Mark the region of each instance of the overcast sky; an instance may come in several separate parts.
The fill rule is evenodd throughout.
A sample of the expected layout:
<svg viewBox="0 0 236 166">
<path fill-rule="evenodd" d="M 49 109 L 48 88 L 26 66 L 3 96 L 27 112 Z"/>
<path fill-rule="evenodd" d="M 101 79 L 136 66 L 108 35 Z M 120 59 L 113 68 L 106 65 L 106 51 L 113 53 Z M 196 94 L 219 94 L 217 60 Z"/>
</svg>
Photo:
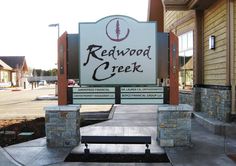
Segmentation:
<svg viewBox="0 0 236 166">
<path fill-rule="evenodd" d="M 147 21 L 148 4 L 148 0 L 2 0 L 0 3 L 0 56 L 25 56 L 28 66 L 32 68 L 50 69 L 56 67 L 55 65 L 57 57 L 57 27 L 48 27 L 49 24 L 58 23 L 60 24 L 60 35 L 65 31 L 69 33 L 78 33 L 78 22 L 94 22 L 106 16 L 113 15 L 126 15 L 134 18 L 139 21 Z"/>
</svg>

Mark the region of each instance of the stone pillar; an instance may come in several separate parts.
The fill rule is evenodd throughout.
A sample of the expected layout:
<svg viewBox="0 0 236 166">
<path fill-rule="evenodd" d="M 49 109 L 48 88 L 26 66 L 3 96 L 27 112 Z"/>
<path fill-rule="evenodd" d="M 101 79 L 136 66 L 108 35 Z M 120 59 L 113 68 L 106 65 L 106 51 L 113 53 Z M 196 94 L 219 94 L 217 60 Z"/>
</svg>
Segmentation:
<svg viewBox="0 0 236 166">
<path fill-rule="evenodd" d="M 182 104 L 177 106 L 171 105 L 166 105 L 158 106 L 157 115 L 157 141 L 159 142 L 160 146 L 165 147 L 185 146 L 189 146 L 191 142 L 191 119 L 192 107 L 186 104 Z"/>
<path fill-rule="evenodd" d="M 80 112 L 79 114 L 80 106 L 78 105 L 66 105 L 62 106 L 49 106 L 44 108 L 44 109 L 46 113 L 45 118 L 45 128 L 46 132 L 47 146 L 52 147 L 73 147 L 79 144 L 80 140 L 80 120 L 79 122 L 80 116 Z"/>
</svg>

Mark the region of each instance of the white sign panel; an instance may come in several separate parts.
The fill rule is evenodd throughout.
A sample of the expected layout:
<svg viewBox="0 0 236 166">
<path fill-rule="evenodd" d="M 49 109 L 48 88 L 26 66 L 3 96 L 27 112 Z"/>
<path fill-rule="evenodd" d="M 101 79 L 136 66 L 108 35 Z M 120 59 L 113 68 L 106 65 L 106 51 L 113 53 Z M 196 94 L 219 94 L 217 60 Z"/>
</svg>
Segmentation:
<svg viewBox="0 0 236 166">
<path fill-rule="evenodd" d="M 108 85 L 151 84 L 156 84 L 157 67 L 156 64 L 156 22 L 138 22 L 130 17 L 122 16 L 111 16 L 104 18 L 95 23 L 79 23 L 80 44 L 79 47 L 80 52 L 79 56 L 80 68 L 80 85 Z"/>
<path fill-rule="evenodd" d="M 121 96 L 121 98 L 139 98 L 146 99 L 144 98 L 149 99 L 151 98 L 151 99 L 155 98 L 153 99 L 158 98 L 163 98 L 163 93 L 122 93 Z"/>
<path fill-rule="evenodd" d="M 163 101 L 164 95 L 164 91 L 163 87 L 156 87 L 152 86 L 154 87 L 121 87 L 121 104 L 163 104 L 164 100 Z"/>
<path fill-rule="evenodd" d="M 74 87 L 73 90 L 73 104 L 115 104 L 115 88 L 113 87 Z"/>
<path fill-rule="evenodd" d="M 102 93 L 94 94 L 88 93 L 86 94 L 73 94 L 73 98 L 85 99 L 89 99 L 93 98 L 91 99 L 100 98 L 106 98 L 104 99 L 109 98 L 113 98 L 114 99 L 115 98 L 115 94 Z"/>
<path fill-rule="evenodd" d="M 81 87 L 75 88 L 74 86 L 73 91 L 73 92 L 86 93 L 100 93 L 107 92 L 105 93 L 111 92 L 115 92 L 115 88 L 113 87 Z"/>
<path fill-rule="evenodd" d="M 121 92 L 134 92 L 132 93 L 137 92 L 143 92 L 141 93 L 148 92 L 158 92 L 163 93 L 164 91 L 163 87 L 121 87 Z"/>
</svg>

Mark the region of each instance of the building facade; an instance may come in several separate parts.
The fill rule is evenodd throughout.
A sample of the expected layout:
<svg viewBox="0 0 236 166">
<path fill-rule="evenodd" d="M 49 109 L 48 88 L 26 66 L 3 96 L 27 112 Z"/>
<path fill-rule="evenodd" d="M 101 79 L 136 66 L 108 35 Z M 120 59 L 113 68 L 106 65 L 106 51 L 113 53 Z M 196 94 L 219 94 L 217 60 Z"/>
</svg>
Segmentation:
<svg viewBox="0 0 236 166">
<path fill-rule="evenodd" d="M 25 87 L 27 82 L 27 78 L 25 77 L 26 73 L 28 70 L 28 68 L 25 57 L 23 56 L 0 56 L 0 86 L 3 87 L 8 87 L 12 86 L 21 87 Z"/>
<path fill-rule="evenodd" d="M 236 71 L 236 49 L 235 45 L 236 41 L 236 0 L 210 0 L 206 1 L 196 0 L 175 0 L 177 1 L 165 0 L 161 1 L 150 0 L 149 20 L 154 20 L 162 23 L 160 24 L 164 32 L 172 32 L 178 36 L 179 40 L 179 77 L 180 99 L 180 103 L 188 103 L 194 106 L 194 111 L 202 112 L 206 116 L 225 122 L 229 121 L 236 114 L 235 107 L 235 83 L 236 79 L 235 75 Z M 154 15 L 163 8 L 163 15 L 158 17 Z"/>
<path fill-rule="evenodd" d="M 0 59 L 0 81 L 1 85 L 0 86 L 2 87 L 6 87 L 11 86 L 11 76 L 12 68 L 8 65 L 5 63 Z"/>
</svg>

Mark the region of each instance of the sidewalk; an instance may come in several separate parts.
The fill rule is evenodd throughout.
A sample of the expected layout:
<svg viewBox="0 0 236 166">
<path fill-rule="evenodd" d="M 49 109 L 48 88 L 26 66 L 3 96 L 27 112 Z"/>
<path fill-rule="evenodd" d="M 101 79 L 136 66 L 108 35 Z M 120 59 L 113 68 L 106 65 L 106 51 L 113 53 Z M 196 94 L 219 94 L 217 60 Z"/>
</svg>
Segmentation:
<svg viewBox="0 0 236 166">
<path fill-rule="evenodd" d="M 236 140 L 230 140 L 230 142 L 226 139 L 222 136 L 215 135 L 211 133 L 200 125 L 193 119 L 192 122 L 192 147 L 165 148 L 164 150 L 167 154 L 171 162 L 171 163 L 99 163 L 93 163 L 63 162 L 67 155 L 70 153 L 72 149 L 60 148 L 48 148 L 46 145 L 46 139 L 42 138 L 20 144 L 14 145 L 4 148 L 4 150 L 9 154 L 7 157 L 5 152 L 5 155 L 1 149 L 0 154 L 0 164 L 5 163 L 11 165 L 18 163 L 22 165 L 69 165 L 97 165 L 101 166 L 116 165 L 132 166 L 136 165 L 143 166 L 151 165 L 160 166 L 172 166 L 170 165 L 179 166 L 235 166 L 236 163 L 229 158 L 227 156 L 225 153 L 228 147 L 236 147 Z M 113 119 L 105 122 L 81 128 L 81 133 L 88 131 L 93 132 L 90 129 L 107 126 L 107 128 L 112 127 L 125 127 L 129 126 L 138 130 L 140 126 L 142 128 L 137 132 L 146 132 L 145 128 L 153 128 L 156 124 L 155 120 L 156 106 L 117 106 L 114 115 Z M 163 148 L 159 148 L 159 152 L 163 152 Z M 155 127 L 153 133 L 155 136 Z M 119 130 L 113 130 L 115 133 Z M 9 161 L 10 155 L 12 157 Z M 13 163 L 14 160 L 18 162 Z M 77 149 L 75 147 L 74 151 Z M 149 118 L 150 120 L 146 119 Z"/>
<path fill-rule="evenodd" d="M 4 149 L 0 147 L 0 165 L 5 166 L 13 166 L 20 165 L 15 161 L 14 160 Z"/>
</svg>

